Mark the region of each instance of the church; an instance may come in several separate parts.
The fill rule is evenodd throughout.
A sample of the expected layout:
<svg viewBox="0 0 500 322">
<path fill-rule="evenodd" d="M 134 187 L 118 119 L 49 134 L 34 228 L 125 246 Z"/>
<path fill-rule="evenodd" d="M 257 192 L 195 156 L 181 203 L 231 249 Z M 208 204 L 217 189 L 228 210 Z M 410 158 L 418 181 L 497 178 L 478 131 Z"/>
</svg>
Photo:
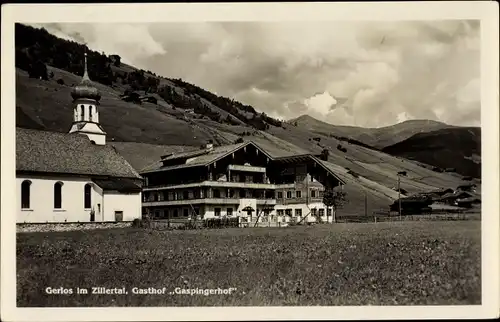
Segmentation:
<svg viewBox="0 0 500 322">
<path fill-rule="evenodd" d="M 87 70 L 87 56 L 85 53 L 84 74 L 80 84 L 74 87 L 71 94 L 74 106 L 72 126 L 68 133 L 63 133 L 16 128 L 17 223 L 58 223 L 131 221 L 141 217 L 141 200 L 142 178 L 126 160 L 110 145 L 106 145 L 106 134 L 99 122 L 99 103 L 101 95 L 90 79 Z"/>
</svg>

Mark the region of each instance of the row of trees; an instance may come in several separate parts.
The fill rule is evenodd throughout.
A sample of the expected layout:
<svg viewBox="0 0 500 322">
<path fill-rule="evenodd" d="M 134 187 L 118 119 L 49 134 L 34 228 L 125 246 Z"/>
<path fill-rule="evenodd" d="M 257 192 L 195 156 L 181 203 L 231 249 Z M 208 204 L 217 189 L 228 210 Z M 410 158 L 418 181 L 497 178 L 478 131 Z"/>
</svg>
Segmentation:
<svg viewBox="0 0 500 322">
<path fill-rule="evenodd" d="M 111 85 L 116 79 L 111 67 L 111 63 L 116 63 L 116 60 L 112 59 L 104 54 L 89 50 L 86 46 L 74 42 L 61 39 L 49 33 L 44 29 L 39 29 L 17 23 L 15 26 L 15 66 L 26 71 L 33 77 L 40 77 L 47 80 L 42 68 L 38 67 L 42 64 L 49 65 L 79 75 L 83 74 L 83 64 L 85 51 L 87 52 L 88 58 L 88 69 L 89 75 L 93 80 L 106 85 Z"/>
<path fill-rule="evenodd" d="M 187 95 L 182 95 L 178 94 L 176 90 L 172 87 L 167 85 L 160 88 L 158 94 L 168 103 L 176 107 L 184 109 L 193 109 L 195 113 L 204 115 L 215 121 L 220 122 L 224 121 L 220 113 L 216 112 L 211 109 L 201 100 L 199 96 L 191 97 Z"/>
<path fill-rule="evenodd" d="M 282 126 L 282 122 L 272 118 L 263 113 L 258 113 L 252 106 L 243 104 L 233 99 L 216 95 L 199 87 L 184 81 L 181 79 L 172 79 L 171 81 L 178 86 L 184 88 L 184 94 L 188 96 L 198 96 L 203 98 L 214 105 L 217 106 L 243 122 L 260 130 L 265 130 L 269 128 L 269 124 L 276 126 Z M 245 114 L 251 115 L 249 117 Z"/>
</svg>

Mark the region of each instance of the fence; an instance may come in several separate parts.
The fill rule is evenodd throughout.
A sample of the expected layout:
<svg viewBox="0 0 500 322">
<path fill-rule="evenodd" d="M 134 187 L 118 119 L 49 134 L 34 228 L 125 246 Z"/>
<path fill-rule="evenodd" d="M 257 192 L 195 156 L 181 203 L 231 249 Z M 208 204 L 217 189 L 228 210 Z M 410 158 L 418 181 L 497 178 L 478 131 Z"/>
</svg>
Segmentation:
<svg viewBox="0 0 500 322">
<path fill-rule="evenodd" d="M 386 222 L 411 221 L 440 221 L 445 220 L 449 221 L 462 220 L 481 220 L 481 214 L 479 213 L 455 212 L 457 213 L 435 213 L 427 214 L 405 215 L 400 216 L 398 215 L 378 214 L 374 214 L 370 216 L 342 216 L 337 218 L 336 223 L 353 223 Z"/>
</svg>

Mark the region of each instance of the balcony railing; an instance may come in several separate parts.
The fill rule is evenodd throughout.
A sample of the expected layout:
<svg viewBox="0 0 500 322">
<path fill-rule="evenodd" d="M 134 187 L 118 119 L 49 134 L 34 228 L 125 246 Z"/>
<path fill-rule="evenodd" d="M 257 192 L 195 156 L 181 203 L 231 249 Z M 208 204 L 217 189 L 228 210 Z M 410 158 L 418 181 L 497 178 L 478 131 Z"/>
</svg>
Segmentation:
<svg viewBox="0 0 500 322">
<path fill-rule="evenodd" d="M 261 167 L 242 165 L 229 165 L 228 168 L 228 170 L 238 171 L 253 172 L 265 173 L 266 172 L 266 168 L 265 167 Z"/>
<path fill-rule="evenodd" d="M 163 185 L 155 186 L 147 186 L 143 188 L 143 191 L 155 191 L 162 190 L 181 189 L 199 187 L 208 187 L 231 188 L 239 188 L 262 189 L 275 189 L 275 184 L 260 183 L 244 182 L 222 181 L 201 181 L 203 182 L 180 184 Z"/>
<path fill-rule="evenodd" d="M 154 201 L 148 200 L 142 203 L 142 206 L 172 206 L 179 205 L 202 204 L 240 204 L 240 199 L 236 198 L 200 198 L 198 199 L 172 200 L 168 200 Z M 271 206 L 276 204 L 276 199 L 256 199 L 256 205 L 267 205 Z"/>
<path fill-rule="evenodd" d="M 313 197 L 305 198 L 307 197 L 303 197 L 299 198 L 282 198 L 276 199 L 276 204 L 282 205 L 293 204 L 300 204 L 318 202 L 322 202 L 323 198 L 321 197 Z"/>
</svg>

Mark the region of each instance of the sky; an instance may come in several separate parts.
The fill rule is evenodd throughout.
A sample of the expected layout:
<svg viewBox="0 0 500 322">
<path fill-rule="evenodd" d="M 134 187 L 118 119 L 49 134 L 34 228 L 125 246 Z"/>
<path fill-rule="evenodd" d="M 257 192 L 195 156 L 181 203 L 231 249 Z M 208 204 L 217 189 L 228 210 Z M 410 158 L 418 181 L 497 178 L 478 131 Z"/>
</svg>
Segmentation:
<svg viewBox="0 0 500 322">
<path fill-rule="evenodd" d="M 180 78 L 217 94 L 233 98 L 271 116 L 287 120 L 305 114 L 336 125 L 350 125 L 366 127 L 381 127 L 412 119 L 429 119 L 462 126 L 480 126 L 480 24 L 474 20 L 445 20 L 441 21 L 361 22 L 204 22 L 133 24 L 96 24 L 64 23 L 38 24 L 57 36 L 86 44 L 93 50 L 121 56 L 124 62 L 169 78 Z"/>
</svg>

